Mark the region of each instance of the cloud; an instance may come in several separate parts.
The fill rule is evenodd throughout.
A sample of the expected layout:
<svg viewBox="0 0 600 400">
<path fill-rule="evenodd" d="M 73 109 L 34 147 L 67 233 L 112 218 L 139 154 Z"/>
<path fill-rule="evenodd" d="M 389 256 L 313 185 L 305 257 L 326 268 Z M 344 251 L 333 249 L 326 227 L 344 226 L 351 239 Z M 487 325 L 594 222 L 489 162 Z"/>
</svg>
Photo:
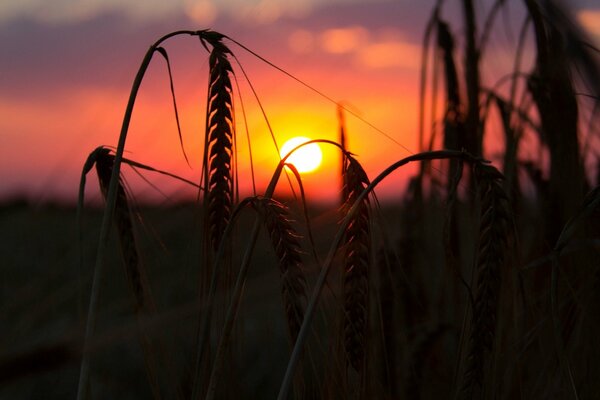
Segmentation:
<svg viewBox="0 0 600 400">
<path fill-rule="evenodd" d="M 0 21 L 12 20 L 16 18 L 31 18 L 48 23 L 60 24 L 67 22 L 79 22 L 92 19 L 98 15 L 108 13 L 119 13 L 135 19 L 146 20 L 157 20 L 163 18 L 167 15 L 173 15 L 181 9 L 183 0 L 175 2 L 165 2 L 161 0 L 146 0 L 142 3 L 136 1 L 110 0 L 58 0 L 50 2 L 43 0 L 6 0 L 0 3 Z"/>
<path fill-rule="evenodd" d="M 148 21 L 159 20 L 167 16 L 186 14 L 194 20 L 205 21 L 213 21 L 217 13 L 225 12 L 235 17 L 265 23 L 272 22 L 283 16 L 300 17 L 304 16 L 318 4 L 317 0 L 299 0 L 291 2 L 286 0 L 174 0 L 170 1 L 156 0 L 146 0 L 142 2 L 135 0 L 55 0 L 51 1 L 41 0 L 2 0 L 0 4 L 0 21 L 8 21 L 18 18 L 31 18 L 48 23 L 78 22 L 87 20 L 104 13 L 117 13 L 125 15 L 135 20 Z M 320 1 L 324 4 L 334 3 L 334 0 Z"/>
<path fill-rule="evenodd" d="M 296 1 L 274 0 L 260 0 L 256 1 L 246 0 L 227 0 L 219 3 L 222 10 L 235 19 L 244 23 L 253 23 L 263 25 L 270 24 L 285 18 L 300 19 L 306 17 L 314 8 L 315 4 L 314 0 L 300 0 Z M 327 0 L 326 3 L 332 1 Z"/>
<path fill-rule="evenodd" d="M 179 6 L 177 15 L 159 6 L 151 9 L 157 0 L 148 0 L 144 5 L 152 10 L 134 11 L 131 0 L 82 0 L 80 7 L 66 12 L 72 0 L 52 1 L 53 11 L 45 0 L 22 0 L 22 8 L 0 0 L 0 48 L 5 57 L 0 57 L 0 112 L 4 117 L 0 123 L 0 155 L 11 162 L 0 165 L 0 170 L 9 171 L 0 177 L 13 176 L 11 185 L 5 182 L 0 194 L 22 182 L 33 192 L 46 189 L 47 176 L 35 172 L 54 168 L 69 170 L 69 177 L 62 186 L 48 191 L 49 195 L 61 193 L 68 197 L 77 181 L 84 152 L 99 144 L 114 143 L 131 83 L 148 45 L 167 32 L 187 27 L 194 29 L 212 28 L 239 40 L 253 50 L 320 89 L 341 99 L 363 99 L 370 104 L 378 104 L 370 114 L 386 111 L 377 95 L 381 87 L 399 92 L 390 81 L 387 74 L 398 77 L 398 71 L 375 69 L 398 64 L 398 60 L 385 58 L 385 44 L 401 43 L 408 37 L 415 41 L 409 31 L 420 22 L 414 14 L 420 11 L 411 5 L 412 14 L 398 12 L 403 7 L 408 9 L 408 3 L 396 2 L 333 3 L 328 0 L 317 7 L 312 0 L 299 0 L 303 5 L 291 9 L 279 2 L 281 13 L 273 24 L 257 24 L 255 12 L 261 3 L 267 15 L 276 16 L 278 4 L 244 0 L 248 8 L 245 12 L 239 0 L 237 16 L 247 12 L 247 20 L 236 17 L 224 7 L 233 7 L 233 1 L 207 0 L 173 0 Z M 154 140 L 135 140 L 142 134 L 151 135 L 162 129 L 176 137 L 165 61 L 157 56 L 151 64 L 137 102 L 132 127 L 136 132 L 128 142 L 144 154 L 152 154 Z M 207 75 L 207 54 L 196 38 L 181 37 L 164 43 L 171 60 L 182 121 L 197 121 L 197 103 L 204 100 Z M 239 49 L 235 49 L 267 104 L 282 104 L 286 111 L 295 107 L 304 97 L 326 116 L 329 111 L 311 92 L 259 63 Z M 402 39 L 384 35 L 384 27 L 402 28 Z M 18 176 L 9 172 L 15 170 L 24 171 L 29 161 L 37 158 L 36 169 Z M 313 7 L 306 17 L 297 17 L 305 5 Z M 52 158 L 41 157 L 48 148 L 52 148 Z M 174 140 L 173 154 L 179 155 L 178 141 Z M 192 122 L 186 132 L 201 130 Z M 73 153 L 79 154 L 76 162 L 70 162 Z M 185 114 L 186 104 L 193 110 Z M 153 122 L 161 118 L 169 123 Z M 413 35 L 420 37 L 420 29 Z"/>
<path fill-rule="evenodd" d="M 343 54 L 353 52 L 366 42 L 368 39 L 368 31 L 362 27 L 356 26 L 355 27 L 339 28 L 325 30 L 321 35 L 321 42 L 323 49 L 327 52 L 334 54 Z"/>
<path fill-rule="evenodd" d="M 406 41 L 399 30 L 390 28 L 385 28 L 370 32 L 364 26 L 350 26 L 324 30 L 318 37 L 321 49 L 328 53 L 334 55 L 350 55 L 358 66 L 371 69 L 397 68 L 417 69 L 420 65 L 420 46 Z M 303 31 L 296 31 L 290 38 L 290 47 L 294 47 L 306 49 L 309 41 L 314 42 L 316 35 Z"/>
<path fill-rule="evenodd" d="M 360 49 L 357 55 L 357 59 L 362 66 L 375 69 L 399 67 L 410 69 L 418 69 L 420 66 L 420 61 L 421 51 L 419 46 L 400 41 L 383 41 L 370 44 Z"/>
<path fill-rule="evenodd" d="M 208 0 L 185 0 L 185 7 L 186 15 L 194 22 L 201 25 L 207 25 L 213 22 L 216 18 L 218 14 L 218 8 L 212 1 Z"/>
</svg>

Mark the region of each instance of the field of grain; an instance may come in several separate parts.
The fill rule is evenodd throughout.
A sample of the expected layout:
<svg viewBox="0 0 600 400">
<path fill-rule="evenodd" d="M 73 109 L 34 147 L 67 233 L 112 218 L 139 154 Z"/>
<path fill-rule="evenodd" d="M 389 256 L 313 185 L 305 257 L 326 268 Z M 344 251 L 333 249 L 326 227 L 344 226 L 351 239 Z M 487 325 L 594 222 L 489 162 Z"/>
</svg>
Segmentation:
<svg viewBox="0 0 600 400">
<path fill-rule="evenodd" d="M 3 254 L 0 372 L 0 398 L 131 398 L 426 399 L 593 398 L 600 389 L 596 376 L 600 372 L 599 299 L 600 190 L 598 186 L 598 134 L 593 123 L 600 91 L 598 51 L 560 5 L 552 1 L 525 0 L 526 19 L 515 47 L 513 73 L 485 83 L 480 68 L 496 19 L 506 2 L 496 1 L 482 26 L 477 26 L 476 5 L 470 0 L 459 2 L 464 18 L 462 48 L 457 48 L 452 26 L 442 18 L 443 2 L 438 2 L 424 31 L 419 126 L 419 151 L 399 159 L 376 175 L 368 176 L 355 153 L 370 149 L 346 149 L 344 116 L 359 117 L 285 69 L 274 68 L 332 103 L 338 109 L 339 141 L 313 140 L 340 152 L 339 202 L 319 205 L 304 193 L 300 170 L 283 155 L 265 190 L 243 198 L 239 195 L 237 138 L 241 117 L 237 78 L 246 75 L 236 52 L 250 53 L 263 63 L 272 64 L 234 39 L 213 30 L 168 32 L 150 46 L 135 77 L 117 146 L 87 149 L 77 208 L 6 204 L 0 212 Z M 150 63 L 157 58 L 167 62 L 174 113 L 179 129 L 179 117 L 169 58 L 164 42 L 184 38 L 199 40 L 209 59 L 201 181 L 193 182 L 153 167 L 151 160 L 136 160 L 126 153 L 126 141 L 138 91 Z M 133 170 L 150 178 L 159 174 L 197 188 L 197 201 L 149 207 L 141 204 L 126 183 Z M 418 168 L 410 183 L 393 198 L 378 199 L 377 187 L 410 163 Z M 84 200 L 84 185 L 99 186 L 104 206 L 91 209 Z M 536 53 L 532 65 L 520 64 L 526 34 L 531 35 Z M 502 132 L 501 155 L 487 151 L 490 131 Z M 280 185 L 292 185 L 295 196 L 282 198 L 275 189 Z M 533 138 L 539 158 L 522 150 L 522 143 Z M 182 157 L 188 159 L 179 130 Z"/>
</svg>

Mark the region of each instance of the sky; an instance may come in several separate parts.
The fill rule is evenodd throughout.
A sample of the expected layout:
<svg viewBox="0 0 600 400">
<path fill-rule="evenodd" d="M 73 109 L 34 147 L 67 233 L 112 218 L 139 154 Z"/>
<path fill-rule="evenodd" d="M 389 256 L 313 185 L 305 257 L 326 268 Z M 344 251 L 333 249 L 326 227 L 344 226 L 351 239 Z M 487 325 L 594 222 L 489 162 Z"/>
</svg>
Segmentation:
<svg viewBox="0 0 600 400">
<path fill-rule="evenodd" d="M 237 141 L 240 190 L 244 196 L 252 192 L 247 134 L 250 138 L 257 189 L 264 190 L 279 158 L 260 107 L 262 105 L 279 146 L 293 135 L 338 141 L 336 102 L 341 102 L 350 112 L 345 116 L 349 147 L 372 178 L 390 164 L 417 151 L 418 89 L 422 38 L 434 1 L 334 0 L 227 0 L 129 1 L 107 0 L 2 0 L 0 8 L 0 201 L 24 196 L 35 203 L 50 201 L 75 201 L 80 175 L 86 156 L 99 145 L 116 146 L 130 87 L 146 49 L 161 35 L 178 29 L 212 29 L 226 34 L 321 92 L 314 92 L 231 43 L 231 47 L 248 77 L 234 63 L 241 99 L 236 96 Z M 190 158 L 190 166 L 185 162 L 178 139 L 166 66 L 163 59 L 155 56 L 144 80 L 135 108 L 126 147 L 127 157 L 199 182 L 208 70 L 208 54 L 196 38 L 182 37 L 169 40 L 164 46 L 171 61 L 185 149 Z M 492 82 L 510 68 L 522 15 L 520 1 L 503 12 L 482 65 L 483 81 Z M 339 194 L 339 153 L 323 144 L 324 160 L 320 169 L 302 177 L 310 198 L 335 199 Z M 161 192 L 137 176 L 133 170 L 123 170 L 131 191 L 138 198 L 166 202 L 183 197 L 194 198 L 194 189 L 159 176 L 146 175 Z M 581 0 L 570 8 L 595 39 L 600 38 L 600 5 Z M 459 3 L 447 1 L 441 16 L 449 20 L 458 41 L 462 40 Z M 400 194 L 414 169 L 408 168 L 382 186 L 383 195 Z M 477 1 L 478 15 L 486 15 L 492 1 Z M 99 198 L 95 179 L 89 179 L 89 198 Z M 259 104 L 249 82 L 258 94 Z M 247 122 L 242 117 L 242 103 Z"/>
</svg>

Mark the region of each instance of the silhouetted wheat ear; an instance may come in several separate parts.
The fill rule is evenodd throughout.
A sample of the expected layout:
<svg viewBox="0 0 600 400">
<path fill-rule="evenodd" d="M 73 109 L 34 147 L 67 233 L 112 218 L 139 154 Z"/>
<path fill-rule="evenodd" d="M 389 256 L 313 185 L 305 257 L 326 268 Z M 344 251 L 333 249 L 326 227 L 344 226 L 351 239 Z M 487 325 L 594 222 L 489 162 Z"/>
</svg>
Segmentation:
<svg viewBox="0 0 600 400">
<path fill-rule="evenodd" d="M 306 279 L 302 269 L 301 248 L 298 240 L 299 236 L 293 226 L 286 206 L 273 199 L 267 198 L 257 198 L 253 204 L 262 217 L 278 260 L 281 274 L 282 296 L 290 337 L 294 344 L 303 321 L 306 301 Z"/>
<path fill-rule="evenodd" d="M 362 372 L 364 365 L 368 323 L 368 275 L 371 256 L 371 248 L 369 202 L 368 197 L 364 197 L 346 229 L 343 245 L 345 253 L 343 274 L 344 328 L 344 345 L 347 363 L 358 372 Z M 359 196 L 369 184 L 368 177 L 359 163 L 352 156 L 347 156 L 345 160 L 344 177 L 344 192 L 347 196 L 343 207 L 344 215 L 348 212 Z"/>
<path fill-rule="evenodd" d="M 116 200 L 114 219 L 118 234 L 123 259 L 124 259 L 126 275 L 135 299 L 135 311 L 137 312 L 146 310 L 149 305 L 149 296 L 148 289 L 145 284 L 140 266 L 140 262 L 135 240 L 132 221 L 131 212 L 124 187 L 119 176 Z M 104 149 L 107 150 L 99 152 L 96 159 L 96 169 L 99 179 L 101 190 L 106 199 L 114 162 L 114 155 L 110 154 L 108 149 Z"/>
<path fill-rule="evenodd" d="M 474 303 L 463 382 L 461 389 L 461 397 L 466 399 L 479 398 L 482 393 L 485 375 L 489 369 L 485 365 L 493 348 L 496 326 L 496 317 L 499 301 L 502 269 L 504 265 L 507 248 L 507 242 L 510 232 L 510 221 L 511 217 L 507 198 L 502 184 L 503 176 L 497 169 L 492 166 L 484 164 L 477 164 L 474 169 L 475 176 L 479 187 L 479 194 L 481 205 L 478 252 L 476 264 L 475 279 L 476 285 Z"/>
<path fill-rule="evenodd" d="M 232 53 L 221 41 L 222 36 L 216 35 L 208 41 L 213 47 L 209 58 L 210 76 L 206 122 L 206 137 L 207 157 L 206 161 L 207 175 L 207 180 L 205 196 L 206 202 L 206 209 L 211 246 L 214 252 L 217 252 L 224 230 L 231 217 L 233 198 L 234 179 L 232 162 L 233 154 L 234 123 L 233 92 L 230 76 L 233 71 L 227 55 Z"/>
<path fill-rule="evenodd" d="M 134 297 L 134 311 L 138 317 L 155 311 L 155 306 L 152 300 L 149 285 L 140 261 L 134 234 L 132 216 L 125 189 L 119 176 L 117 187 L 114 220 L 117 228 L 120 246 L 125 266 L 125 271 L 129 285 Z M 140 330 L 139 340 L 143 351 L 146 367 L 146 371 L 155 398 L 160 398 L 160 386 L 158 380 L 158 369 L 161 364 L 157 359 L 152 342 L 144 331 Z M 109 153 L 109 149 L 103 149 L 98 154 L 96 160 L 96 168 L 99 179 L 101 190 L 105 199 L 107 195 L 113 168 L 115 156 Z M 169 366 L 170 362 L 163 360 L 162 364 Z"/>
</svg>

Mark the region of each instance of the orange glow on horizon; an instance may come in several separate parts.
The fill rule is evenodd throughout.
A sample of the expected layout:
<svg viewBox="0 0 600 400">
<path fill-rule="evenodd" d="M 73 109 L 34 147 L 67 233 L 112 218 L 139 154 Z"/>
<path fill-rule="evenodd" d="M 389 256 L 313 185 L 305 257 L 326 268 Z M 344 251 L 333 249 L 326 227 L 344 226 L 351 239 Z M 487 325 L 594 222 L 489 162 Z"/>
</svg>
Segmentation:
<svg viewBox="0 0 600 400">
<path fill-rule="evenodd" d="M 271 180 L 281 156 L 278 151 L 287 140 L 299 136 L 340 142 L 336 101 L 345 104 L 351 112 L 345 114 L 346 148 L 358 157 L 369 176 L 374 176 L 390 164 L 416 150 L 416 121 L 418 114 L 418 82 L 414 77 L 417 71 L 389 58 L 384 45 L 403 43 L 404 39 L 396 33 L 388 34 L 381 30 L 371 30 L 358 24 L 335 27 L 323 26 L 315 30 L 301 28 L 283 30 L 281 38 L 287 46 L 270 52 L 260 47 L 256 50 L 325 95 L 316 93 L 305 86 L 236 49 L 249 77 L 237 81 L 240 90 L 235 92 L 235 159 L 240 197 L 263 192 Z M 131 55 L 131 67 L 114 74 L 104 66 L 97 65 L 109 78 L 114 75 L 120 79 L 118 84 L 111 80 L 71 83 L 53 91 L 51 102 L 45 93 L 33 98 L 15 99 L 4 94 L 0 96 L 3 135 L 0 139 L 6 150 L 0 164 L 4 193 L 23 193 L 32 196 L 73 199 L 77 191 L 82 166 L 89 153 L 99 145 L 116 146 L 129 93 L 130 86 L 121 82 L 133 79 L 137 64 L 137 53 Z M 172 173 L 193 182 L 201 181 L 207 83 L 209 74 L 206 51 L 194 40 L 181 37 L 169 42 L 169 57 L 171 61 L 183 145 L 189 164 L 185 160 L 177 129 L 165 63 L 158 57 L 150 64 L 137 97 L 127 136 L 125 156 L 132 160 Z M 335 201 L 339 200 L 341 159 L 340 149 L 330 144 L 320 144 L 321 160 L 309 174 L 304 166 L 299 168 L 307 197 L 316 201 Z M 140 201 L 171 201 L 197 198 L 197 188 L 144 170 L 143 174 L 153 187 L 126 166 L 122 172 L 132 195 Z M 387 180 L 392 196 L 400 192 L 407 173 L 403 169 L 402 174 Z M 88 178 L 89 198 L 99 197 L 96 179 Z M 290 193 L 290 179 L 281 179 L 277 189 L 286 196 Z M 382 136 L 377 130 L 385 132 L 403 147 Z M 88 75 L 95 76 L 97 71 L 90 70 Z M 394 51 L 408 51 L 395 46 Z M 132 44 L 132 52 L 139 50 Z"/>
</svg>

